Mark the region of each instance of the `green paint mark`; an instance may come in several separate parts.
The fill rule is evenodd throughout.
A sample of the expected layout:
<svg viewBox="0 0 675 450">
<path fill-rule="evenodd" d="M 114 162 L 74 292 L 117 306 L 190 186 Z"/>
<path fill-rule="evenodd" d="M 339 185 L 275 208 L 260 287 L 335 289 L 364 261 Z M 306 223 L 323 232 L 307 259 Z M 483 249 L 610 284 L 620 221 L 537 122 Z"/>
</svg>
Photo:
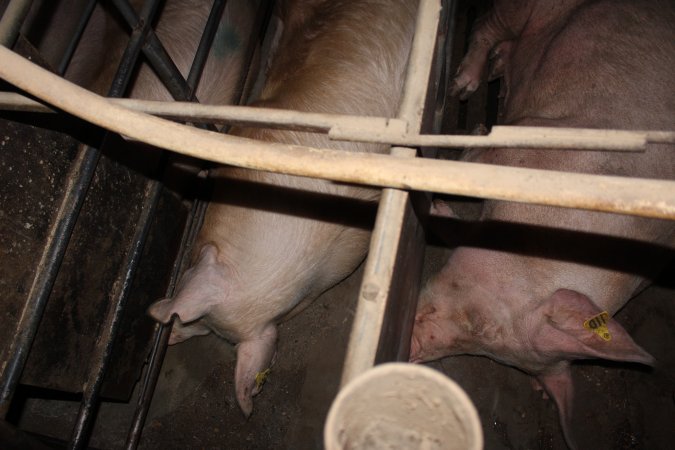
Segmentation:
<svg viewBox="0 0 675 450">
<path fill-rule="evenodd" d="M 238 51 L 242 43 L 241 39 L 235 27 L 229 24 L 222 24 L 218 29 L 215 36 L 212 51 L 216 57 L 223 58 L 231 55 Z"/>
</svg>

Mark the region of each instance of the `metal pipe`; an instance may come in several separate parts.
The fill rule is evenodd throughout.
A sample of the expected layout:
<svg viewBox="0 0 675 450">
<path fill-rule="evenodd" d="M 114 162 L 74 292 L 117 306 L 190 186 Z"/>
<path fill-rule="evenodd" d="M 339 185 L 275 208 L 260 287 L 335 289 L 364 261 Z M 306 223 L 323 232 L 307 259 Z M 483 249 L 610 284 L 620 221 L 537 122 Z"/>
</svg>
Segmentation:
<svg viewBox="0 0 675 450">
<path fill-rule="evenodd" d="M 395 302 L 408 309 L 401 317 L 411 317 L 420 283 L 410 282 L 411 288 L 392 293 L 395 287 L 393 278 L 398 270 L 399 243 L 406 239 L 412 244 L 410 257 L 419 272 L 424 253 L 415 249 L 424 247 L 423 236 L 415 218 L 413 223 L 405 219 L 409 201 L 409 192 L 390 188 L 382 190 L 359 294 L 359 300 L 353 322 L 341 379 L 342 386 L 377 363 L 379 343 L 383 337 L 386 311 Z M 408 124 L 408 132 L 417 133 L 421 131 L 439 25 L 441 6 L 440 0 L 420 0 L 418 8 L 414 34 L 398 116 Z M 390 152 L 393 157 L 414 162 L 416 153 L 412 148 L 393 147 Z M 413 328 L 403 325 L 408 320 L 397 323 L 402 341 L 407 342 L 406 331 L 411 332 Z M 405 275 L 415 281 L 420 276 L 409 267 Z"/>
<path fill-rule="evenodd" d="M 0 20 L 0 45 L 4 46 L 8 48 L 12 48 L 19 34 L 22 25 L 30 9 L 33 0 L 10 0 Z"/>
<path fill-rule="evenodd" d="M 107 311 L 102 333 L 97 340 L 95 354 L 83 397 L 69 445 L 69 449 L 74 450 L 85 448 L 93 424 L 94 412 L 99 399 L 99 394 L 109 363 L 124 308 L 129 295 L 136 270 L 139 264 L 145 242 L 151 226 L 151 220 L 158 204 L 162 187 L 161 183 L 152 180 L 146 187 L 146 193 L 132 241 L 130 250 L 123 265 L 125 269 L 122 279 L 117 281 Z"/>
<path fill-rule="evenodd" d="M 62 75 L 64 74 L 70 62 L 85 29 L 94 10 L 98 0 L 90 0 L 85 7 L 76 27 L 74 35 L 71 38 L 57 68 L 58 73 Z"/>
<path fill-rule="evenodd" d="M 154 336 L 154 342 L 143 383 L 138 397 L 137 404 L 124 448 L 128 450 L 133 450 L 137 448 L 153 395 L 160 373 L 162 365 L 167 349 L 173 323 L 173 320 L 167 325 L 156 324 Z M 189 259 L 189 251 L 200 227 L 200 220 L 205 211 L 206 203 L 195 200 L 193 204 L 182 236 L 178 254 L 175 260 L 166 293 L 168 297 L 172 297 L 179 278 L 185 267 L 186 263 Z"/>
<path fill-rule="evenodd" d="M 137 405 L 124 448 L 128 450 L 133 450 L 137 448 L 155 389 L 166 352 L 173 323 L 173 319 L 168 325 L 157 325 L 154 339 L 154 343 L 143 384 L 140 391 Z M 181 242 L 167 290 L 167 296 L 172 296 L 177 282 L 189 262 L 189 252 L 201 227 L 202 221 L 207 207 L 207 203 L 196 199 L 193 203 Z M 252 34 L 259 28 L 265 28 L 269 19 L 271 11 L 271 2 L 262 2 L 261 6 L 266 12 L 257 16 L 265 18 L 258 22 L 256 27 L 253 27 Z M 195 65 L 201 64 L 196 56 L 188 78 L 188 85 L 195 91 L 197 84 L 194 80 Z M 249 36 L 249 47 L 247 51 L 247 62 L 244 67 L 249 67 L 255 46 L 253 36 Z M 246 78 L 245 73 L 240 78 L 237 91 L 243 96 L 243 85 Z M 210 20 L 217 5 L 214 4 Z M 203 34 L 207 34 L 209 30 L 205 30 Z M 240 102 L 244 99 L 240 98 Z"/>
<path fill-rule="evenodd" d="M 118 94 L 113 97 L 119 97 L 123 96 L 128 85 L 139 55 L 142 50 L 148 35 L 151 31 L 148 24 L 150 23 L 159 6 L 160 0 L 148 0 L 143 6 L 141 26 L 134 26 L 131 36 L 121 60 L 114 78 L 112 88 Z M 113 0 L 115 5 L 120 9 L 120 13 L 124 15 L 124 11 L 129 14 L 126 8 L 130 9 L 136 19 L 136 25 L 139 25 L 139 20 L 132 8 L 125 0 Z M 125 74 L 119 77 L 118 74 Z"/>
<path fill-rule="evenodd" d="M 146 187 L 146 195 L 131 246 L 124 265 L 125 269 L 122 280 L 115 283 L 118 291 L 111 297 L 115 299 L 108 307 L 104 329 L 97 342 L 95 354 L 86 385 L 77 418 L 71 434 L 69 449 L 82 449 L 87 444 L 95 416 L 95 411 L 99 401 L 99 394 L 107 368 L 121 317 L 131 285 L 150 226 L 150 219 L 154 213 L 161 189 L 161 184 L 151 181 Z M 134 28 L 113 81 L 113 87 L 120 96 L 126 91 L 132 72 L 150 29 L 149 25 L 157 11 L 160 0 L 151 0 L 144 3 L 139 22 L 142 26 Z"/>
<path fill-rule="evenodd" d="M 159 3 L 155 0 L 145 3 L 141 12 L 141 18 L 137 15 L 133 8 L 127 0 L 112 0 L 112 2 L 119 11 L 129 26 L 133 30 L 143 30 L 144 41 L 142 50 L 148 61 L 170 93 L 176 100 L 192 100 L 193 98 L 190 94 L 190 90 L 184 78 L 176 66 L 171 59 L 163 45 L 154 32 L 150 27 L 152 21 L 149 14 L 154 14 Z"/>
<path fill-rule="evenodd" d="M 100 150 L 83 145 L 70 173 L 69 182 L 57 214 L 51 227 L 48 240 L 44 248 L 33 282 L 16 328 L 13 341 L 8 352 L 8 358 L 5 362 L 0 380 L 0 417 L 5 417 L 18 384 L 53 285 L 60 267 L 76 221 L 96 168 L 100 154 Z M 108 95 L 113 98 L 122 95 L 128 83 L 134 65 L 132 61 L 138 58 L 142 42 L 140 38 L 130 43 L 125 52 Z"/>
<path fill-rule="evenodd" d="M 194 56 L 190 71 L 187 78 L 187 84 L 190 90 L 189 97 L 195 94 L 212 45 L 213 40 L 218 29 L 226 3 L 226 0 L 215 0 L 206 23 L 200 42 Z"/>
<path fill-rule="evenodd" d="M 0 59 L 7 63 L 0 66 L 0 77 L 70 113 L 93 123 L 134 139 L 201 159 L 253 169 L 376 186 L 454 194 L 485 198 L 630 214 L 658 218 L 675 218 L 675 181 L 655 180 L 531 169 L 464 162 L 401 158 L 378 154 L 366 154 L 282 144 L 265 143 L 244 138 L 210 133 L 119 107 L 42 69 L 1 46 Z"/>
<path fill-rule="evenodd" d="M 39 263 L 23 310 L 16 326 L 16 331 L 5 362 L 0 380 L 0 418 L 5 418 L 27 359 L 29 351 L 34 339 L 48 299 L 76 221 L 98 161 L 99 155 L 98 150 L 83 146 L 70 172 L 63 200 L 56 215 Z"/>
<path fill-rule="evenodd" d="M 675 144 L 675 131 L 625 130 L 508 126 L 494 126 L 490 134 L 482 136 L 466 135 L 423 135 L 406 132 L 407 124 L 404 120 L 379 117 L 316 113 L 258 107 L 223 105 L 206 105 L 188 102 L 165 102 L 122 98 L 109 101 L 132 110 L 181 121 L 254 126 L 326 133 L 333 139 L 416 147 L 420 146 L 449 147 L 495 147 L 614 151 L 645 151 L 647 143 Z M 18 94 L 0 92 L 0 109 L 31 112 L 51 113 L 56 112 L 48 106 Z"/>
</svg>

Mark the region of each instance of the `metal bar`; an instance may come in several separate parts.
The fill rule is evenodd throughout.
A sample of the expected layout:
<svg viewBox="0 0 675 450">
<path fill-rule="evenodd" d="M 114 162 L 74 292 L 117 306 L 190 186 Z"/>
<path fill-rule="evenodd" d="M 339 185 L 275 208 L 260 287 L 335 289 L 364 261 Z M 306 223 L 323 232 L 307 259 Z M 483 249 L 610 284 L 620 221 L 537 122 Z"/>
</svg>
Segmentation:
<svg viewBox="0 0 675 450">
<path fill-rule="evenodd" d="M 194 98 L 193 94 L 205 64 L 209 49 L 224 9 L 225 3 L 221 1 L 212 8 L 207 26 L 200 42 L 200 54 L 195 56 L 190 73 L 192 80 L 186 83 L 173 62 L 157 40 L 153 45 L 144 45 L 146 56 L 150 53 L 155 68 L 162 67 L 160 78 L 174 96 L 180 98 Z M 117 332 L 117 323 L 122 312 L 128 294 L 126 290 L 119 294 L 118 300 L 107 321 L 110 325 L 109 331 L 99 338 L 99 350 L 101 354 L 90 379 L 94 380 L 85 393 L 71 441 L 71 449 L 82 448 L 85 444 L 94 418 L 92 411 L 97 403 L 100 389 L 108 365 L 113 343 Z M 157 332 L 151 355 L 151 361 L 140 396 L 140 408 L 136 409 L 127 440 L 127 448 L 136 448 L 161 366 L 172 326 L 163 326 Z M 132 244 L 132 251 L 126 262 L 125 282 L 132 279 L 139 263 L 140 251 L 144 245 L 152 216 L 163 185 L 155 181 L 150 181 L 147 188 L 151 193 L 141 208 L 149 214 L 142 214 L 139 220 L 139 227 Z M 141 23 L 149 23 L 149 18 L 144 15 L 154 13 L 154 7 L 143 9 Z M 151 40 L 154 36 L 153 31 L 149 30 L 145 34 Z M 134 13 L 133 18 L 139 23 Z M 131 15 L 127 9 L 126 14 Z"/>
<path fill-rule="evenodd" d="M 83 147 L 69 174 L 64 197 L 55 218 L 27 298 L 16 328 L 15 336 L 8 353 L 8 358 L 3 364 L 0 397 L 0 416 L 5 418 L 26 361 L 47 301 L 56 277 L 79 212 L 98 161 L 99 153 L 96 149 Z"/>
<path fill-rule="evenodd" d="M 139 395 L 137 404 L 124 448 L 129 450 L 133 450 L 137 448 L 150 405 L 166 352 L 173 323 L 173 319 L 168 325 L 157 324 L 155 329 L 153 349 L 151 351 L 147 369 Z M 193 204 L 182 236 L 178 254 L 175 260 L 166 293 L 168 298 L 172 296 L 180 276 L 184 270 L 186 263 L 189 259 L 189 253 L 200 227 L 201 220 L 206 208 L 206 203 L 195 200 Z"/>
<path fill-rule="evenodd" d="M 369 142 L 386 142 L 394 145 L 411 146 L 464 148 L 462 147 L 485 148 L 491 147 L 518 148 L 538 148 L 580 150 L 623 151 L 644 151 L 648 142 L 675 143 L 675 132 L 610 130 L 540 127 L 514 126 L 494 126 L 490 134 L 484 136 L 464 135 L 428 135 L 377 133 L 363 129 L 344 129 L 336 126 L 329 131 L 330 139 Z"/>
<path fill-rule="evenodd" d="M 218 29 L 226 3 L 226 0 L 215 0 L 206 23 L 200 42 L 196 51 L 190 71 L 187 78 L 187 84 L 190 90 L 189 97 L 195 94 L 212 45 L 213 40 Z"/>
<path fill-rule="evenodd" d="M 418 283 L 424 251 L 424 233 L 412 209 L 408 192 L 395 189 L 383 189 L 359 294 L 359 300 L 351 331 L 341 382 L 342 386 L 373 366 L 377 361 L 382 339 L 387 327 L 385 321 L 388 309 L 399 308 L 396 323 L 401 331 L 395 342 L 392 338 L 386 345 L 392 346 L 393 354 L 380 355 L 380 359 L 395 358 L 406 351 L 406 331 L 413 329 L 405 324 L 415 306 L 419 287 Z M 398 118 L 406 121 L 410 132 L 418 134 L 421 130 L 440 17 L 440 0 L 420 0 L 414 36 Z M 415 149 L 393 147 L 391 151 L 393 157 L 415 161 Z M 410 251 L 409 259 L 399 258 L 399 246 L 405 241 Z M 394 292 L 394 275 L 409 282 L 396 281 L 398 286 L 405 286 L 404 290 Z M 409 270 L 400 270 L 407 264 Z"/>
<path fill-rule="evenodd" d="M 13 46 L 19 34 L 22 25 L 30 9 L 33 0 L 10 0 L 0 20 L 0 45 L 10 48 Z"/>
<path fill-rule="evenodd" d="M 101 153 L 98 149 L 83 145 L 68 177 L 69 183 L 66 187 L 63 199 L 53 223 L 25 304 L 16 327 L 15 337 L 8 352 L 8 360 L 4 362 L 0 379 L 0 417 L 5 417 L 15 390 L 26 362 L 30 348 L 33 342 L 48 299 L 62 261 L 76 221 L 96 168 Z M 122 95 L 130 78 L 135 61 L 140 53 L 142 41 L 139 34 L 138 38 L 131 41 L 125 52 L 108 95 L 114 97 Z"/>
<path fill-rule="evenodd" d="M 675 144 L 675 132 L 650 130 L 626 130 L 507 126 L 494 126 L 490 134 L 484 136 L 464 135 L 435 135 L 406 133 L 407 124 L 403 120 L 380 117 L 314 113 L 280 109 L 225 105 L 206 105 L 188 102 L 167 102 L 121 98 L 109 100 L 110 102 L 133 110 L 176 120 L 265 127 L 327 133 L 332 139 L 382 143 L 407 146 L 462 147 L 547 148 L 577 150 L 620 151 L 643 151 L 648 143 Z M 0 96 L 0 110 L 51 113 L 56 112 L 48 106 L 16 93 L 2 92 Z"/>
<path fill-rule="evenodd" d="M 160 182 L 152 181 L 147 184 L 145 198 L 139 215 L 130 250 L 123 265 L 125 269 L 122 280 L 116 282 L 107 311 L 102 333 L 97 341 L 91 369 L 83 396 L 81 405 L 68 448 L 73 450 L 85 448 L 93 423 L 94 411 L 98 402 L 99 393 L 105 376 L 125 305 L 129 295 L 136 270 L 140 262 L 142 251 L 150 229 L 151 221 L 159 201 L 162 186 Z"/>
<path fill-rule="evenodd" d="M 76 421 L 72 431 L 69 445 L 69 449 L 80 449 L 85 447 L 90 435 L 99 399 L 100 391 L 109 362 L 120 321 L 137 267 L 140 261 L 141 253 L 147 237 L 154 212 L 160 196 L 162 185 L 155 181 L 150 181 L 146 186 L 146 195 L 130 250 L 123 266 L 125 270 L 121 281 L 116 282 L 117 292 L 111 297 L 115 299 L 108 307 L 104 330 L 97 342 L 95 354 Z M 137 24 L 133 31 L 118 70 L 117 74 L 124 73 L 119 79 L 116 74 L 114 85 L 119 86 L 120 94 L 126 90 L 131 72 L 151 30 L 149 26 L 160 4 L 160 0 L 149 0 L 144 3 Z"/>
<path fill-rule="evenodd" d="M 57 73 L 63 75 L 65 72 L 70 62 L 85 29 L 94 10 L 98 0 L 89 0 L 77 24 L 75 32 L 70 41 L 61 59 L 57 68 Z"/>
<path fill-rule="evenodd" d="M 275 7 L 275 1 L 269 0 L 262 0 L 259 5 L 254 25 L 252 26 L 248 41 L 248 46 L 246 50 L 246 57 L 243 66 L 245 69 L 240 75 L 237 85 L 237 91 L 239 94 L 239 104 L 243 104 L 247 101 L 251 99 L 250 97 L 256 94 L 255 87 L 256 79 L 251 79 L 249 84 L 249 79 L 251 75 L 256 76 L 259 80 L 259 75 L 264 72 L 262 63 L 256 75 L 251 73 L 253 62 L 257 47 L 262 58 L 263 47 L 270 27 L 272 12 Z M 226 127 L 222 130 L 226 132 L 230 129 Z"/>
<path fill-rule="evenodd" d="M 170 93 L 176 100 L 192 100 L 193 98 L 188 85 L 181 73 L 171 59 L 161 42 L 157 37 L 153 30 L 148 28 L 145 33 L 145 40 L 142 50 L 148 61 Z M 141 27 L 145 30 L 149 23 L 144 17 L 142 21 L 127 0 L 111 0 L 118 9 L 129 26 L 134 30 Z"/>
<path fill-rule="evenodd" d="M 276 143 L 265 143 L 244 138 L 208 132 L 132 111 L 112 104 L 105 99 L 80 88 L 33 64 L 4 47 L 0 47 L 0 77 L 22 89 L 45 100 L 63 110 L 98 125 L 134 139 L 201 159 L 253 169 L 376 186 L 454 194 L 484 198 L 630 214 L 658 218 L 675 218 L 675 181 L 657 180 L 530 169 L 455 161 L 428 160 L 424 158 L 404 159 L 381 154 L 357 153 Z"/>
<path fill-rule="evenodd" d="M 125 449 L 132 450 L 137 448 L 159 376 L 167 348 L 173 321 L 165 325 L 158 324 L 156 328 L 153 347 L 134 415 L 125 444 Z M 182 239 L 167 290 L 167 296 L 172 296 L 177 282 L 189 261 L 189 254 L 200 228 L 208 203 L 196 199 L 193 203 Z M 253 28 L 250 36 L 245 67 L 250 67 L 255 47 L 255 40 L 252 33 L 261 33 L 269 18 L 271 10 L 271 3 L 263 1 L 260 6 L 266 14 L 259 14 L 260 19 Z M 205 41 L 211 41 L 214 39 L 203 37 L 211 33 L 210 28 L 216 29 L 223 11 L 216 2 L 213 7 L 210 15 L 197 53 L 199 53 Z M 204 64 L 196 55 L 188 79 L 188 84 L 194 93 L 197 86 L 197 77 L 195 73 L 203 71 L 197 67 Z M 243 85 L 246 79 L 246 71 L 242 70 L 237 92 L 241 92 L 240 103 L 243 99 Z M 208 50 L 202 52 L 208 55 Z"/>
</svg>

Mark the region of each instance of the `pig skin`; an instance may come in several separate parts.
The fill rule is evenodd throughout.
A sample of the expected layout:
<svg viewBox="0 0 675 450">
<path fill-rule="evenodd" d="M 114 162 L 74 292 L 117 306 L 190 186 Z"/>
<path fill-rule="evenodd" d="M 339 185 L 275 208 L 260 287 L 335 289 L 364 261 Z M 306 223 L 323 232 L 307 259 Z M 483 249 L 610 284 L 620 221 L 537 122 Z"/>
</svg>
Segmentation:
<svg viewBox="0 0 675 450">
<path fill-rule="evenodd" d="M 612 316 L 651 278 L 672 254 L 675 243 L 674 222 L 611 214 L 487 200 L 470 244 L 457 248 L 441 271 L 433 276 L 421 293 L 411 343 L 411 361 L 422 362 L 459 354 L 484 355 L 533 375 L 557 405 L 565 438 L 570 448 L 575 446 L 570 427 L 573 393 L 570 360 L 592 358 L 653 364 L 653 358 L 636 344 L 616 321 L 609 319 L 610 342 L 583 328 L 583 322 L 605 310 Z M 675 92 L 672 88 L 675 58 L 675 8 L 672 1 L 595 1 L 496 1 L 493 10 L 480 20 L 472 34 L 469 49 L 454 80 L 453 93 L 465 99 L 479 86 L 491 54 L 497 56 L 492 76 L 503 76 L 504 111 L 500 121 L 506 125 L 667 130 L 675 130 Z M 675 179 L 675 149 L 666 145 L 650 145 L 645 153 L 622 154 L 606 152 L 510 149 L 467 150 L 464 160 L 500 165 L 662 179 Z M 496 235 L 490 233 L 501 228 L 511 231 Z M 522 247 L 508 249 L 510 240 Z M 642 245 L 648 250 L 633 252 Z"/>
<path fill-rule="evenodd" d="M 262 374 L 271 366 L 276 350 L 277 322 L 299 311 L 320 294 L 350 274 L 364 258 L 369 238 L 367 227 L 355 225 L 348 217 L 355 214 L 352 204 L 374 204 L 378 191 L 325 181 L 225 167 L 213 171 L 214 193 L 197 240 L 193 267 L 186 272 L 175 296 L 153 304 L 148 313 L 164 324 L 177 315 L 169 343 L 177 343 L 193 336 L 212 332 L 237 345 L 235 387 L 237 400 L 245 415 L 250 415 L 253 407 L 252 397 L 260 391 Z M 412 39 L 417 0 L 311 0 L 281 2 L 278 10 L 283 30 L 258 106 L 316 112 L 343 113 L 392 117 L 396 114 Z M 237 128 L 232 134 L 265 141 L 335 148 L 363 152 L 383 152 L 387 148 L 381 145 L 331 142 L 326 136 L 306 132 Z M 345 217 L 335 213 L 336 203 L 341 204 Z"/>
<path fill-rule="evenodd" d="M 201 103 L 214 104 L 230 104 L 238 101 L 237 85 L 244 61 L 247 41 L 255 20 L 257 1 L 247 0 L 227 1 L 219 27 L 196 90 L 196 97 Z M 64 77 L 102 95 L 106 95 L 128 40 L 128 31 L 99 3 L 95 9 Z M 211 0 L 168 0 L 160 7 L 159 18 L 154 29 L 160 41 L 183 76 L 187 77 L 213 3 Z M 129 97 L 152 100 L 173 100 L 171 96 L 147 63 L 143 63 L 131 82 Z M 130 0 L 131 4 L 138 14 L 141 10 L 144 0 Z M 69 0 L 65 0 L 65 7 L 57 11 L 63 14 L 72 14 L 72 8 L 68 8 Z"/>
</svg>

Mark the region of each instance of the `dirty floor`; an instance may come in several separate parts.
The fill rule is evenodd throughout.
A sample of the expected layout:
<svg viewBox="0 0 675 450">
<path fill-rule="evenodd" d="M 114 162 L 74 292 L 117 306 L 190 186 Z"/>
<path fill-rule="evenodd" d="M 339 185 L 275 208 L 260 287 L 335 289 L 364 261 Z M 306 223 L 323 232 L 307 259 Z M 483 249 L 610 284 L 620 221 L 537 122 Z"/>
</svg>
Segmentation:
<svg viewBox="0 0 675 450">
<path fill-rule="evenodd" d="M 195 338 L 170 349 L 141 442 L 141 449 L 321 449 L 323 421 L 337 388 L 361 273 L 359 269 L 355 274 L 325 294 L 303 313 L 281 325 L 279 351 L 275 365 L 262 392 L 255 400 L 255 411 L 249 420 L 244 419 L 235 403 L 233 385 L 234 349 L 215 337 Z M 653 369 L 632 365 L 592 362 L 575 364 L 574 375 L 577 392 L 574 420 L 574 432 L 582 449 L 668 449 L 675 440 L 675 355 L 672 351 L 675 335 L 674 271 L 672 267 L 656 286 L 652 286 L 628 304 L 616 317 L 640 344 L 656 357 L 659 365 Z M 483 424 L 486 449 L 565 449 L 554 405 L 532 389 L 529 377 L 519 371 L 480 357 L 463 356 L 444 359 L 429 365 L 449 375 L 464 388 L 476 404 Z M 77 406 L 74 402 L 34 400 L 27 403 L 22 428 L 58 436 Z M 122 448 L 129 419 L 130 405 L 105 403 L 90 445 L 103 449 Z M 426 274 L 439 269 L 448 250 L 430 246 L 427 253 Z"/>
</svg>

